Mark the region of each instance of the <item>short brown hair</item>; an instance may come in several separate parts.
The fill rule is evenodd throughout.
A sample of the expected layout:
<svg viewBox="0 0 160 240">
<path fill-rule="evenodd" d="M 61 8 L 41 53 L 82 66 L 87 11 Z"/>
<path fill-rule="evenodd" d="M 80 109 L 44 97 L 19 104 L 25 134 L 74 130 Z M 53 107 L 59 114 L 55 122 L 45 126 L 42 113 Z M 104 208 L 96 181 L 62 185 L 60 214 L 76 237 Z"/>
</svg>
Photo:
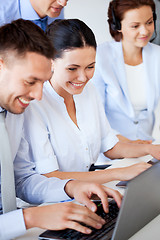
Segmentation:
<svg viewBox="0 0 160 240">
<path fill-rule="evenodd" d="M 54 55 L 54 50 L 52 45 L 50 41 L 45 34 L 42 29 L 29 20 L 18 19 L 8 24 L 4 25 L 0 28 L 0 56 L 5 57 L 3 58 L 7 57 L 7 52 L 9 57 L 9 51 L 15 52 L 15 55 L 19 55 L 17 56 L 22 57 L 28 52 L 34 52 L 44 56 L 49 59 L 52 59 Z"/>
<path fill-rule="evenodd" d="M 122 33 L 117 30 L 113 30 L 111 26 L 112 26 L 114 20 L 113 17 L 113 13 L 114 11 L 115 18 L 120 22 L 123 20 L 124 16 L 125 13 L 129 10 L 139 8 L 143 6 L 150 6 L 153 12 L 155 12 L 155 4 L 153 0 L 112 0 L 109 5 L 108 12 L 108 20 L 110 33 L 113 38 L 117 41 L 120 41 L 122 38 Z"/>
</svg>

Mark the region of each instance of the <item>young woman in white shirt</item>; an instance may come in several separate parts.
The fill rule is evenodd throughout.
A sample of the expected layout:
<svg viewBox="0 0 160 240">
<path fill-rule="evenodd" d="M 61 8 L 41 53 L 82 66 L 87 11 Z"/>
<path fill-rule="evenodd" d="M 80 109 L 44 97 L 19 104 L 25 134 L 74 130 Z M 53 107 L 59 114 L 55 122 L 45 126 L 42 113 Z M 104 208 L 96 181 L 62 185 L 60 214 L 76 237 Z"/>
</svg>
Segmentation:
<svg viewBox="0 0 160 240">
<path fill-rule="evenodd" d="M 108 169 L 99 171 L 89 172 L 90 165 L 95 163 L 100 152 L 103 152 L 105 156 L 114 159 L 128 157 L 139 157 L 145 155 L 150 154 L 159 159 L 160 159 L 160 146 L 148 144 L 132 144 L 119 142 L 109 124 L 105 114 L 103 106 L 94 86 L 90 80 L 94 73 L 96 50 L 96 43 L 94 35 L 90 28 L 86 24 L 79 20 L 75 19 L 69 20 L 57 20 L 48 27 L 47 34 L 55 48 L 55 55 L 52 66 L 53 76 L 49 81 L 45 83 L 42 100 L 39 102 L 35 100 L 26 111 L 24 128 L 26 137 L 30 145 L 30 154 L 35 166 L 36 171 L 48 177 L 57 177 L 61 179 L 66 179 L 70 178 L 100 183 L 103 183 L 114 180 L 129 180 L 149 167 L 151 165 L 144 163 L 136 164 L 130 167 L 113 169 Z M 21 153 L 24 149 L 20 149 Z"/>
<path fill-rule="evenodd" d="M 160 92 L 160 69 L 159 65 L 160 59 L 160 46 L 148 42 L 155 37 L 155 25 L 156 21 L 155 4 L 153 0 L 135 0 L 131 1 L 127 0 L 112 0 L 109 5 L 108 12 L 108 20 L 110 32 L 114 40 L 115 41 L 106 42 L 100 45 L 97 49 L 95 73 L 93 79 L 93 81 L 100 93 L 105 109 L 106 115 L 112 128 L 114 129 L 119 139 L 125 142 L 150 143 L 153 141 L 152 132 L 155 121 L 155 117 L 154 112 L 159 100 Z"/>
</svg>

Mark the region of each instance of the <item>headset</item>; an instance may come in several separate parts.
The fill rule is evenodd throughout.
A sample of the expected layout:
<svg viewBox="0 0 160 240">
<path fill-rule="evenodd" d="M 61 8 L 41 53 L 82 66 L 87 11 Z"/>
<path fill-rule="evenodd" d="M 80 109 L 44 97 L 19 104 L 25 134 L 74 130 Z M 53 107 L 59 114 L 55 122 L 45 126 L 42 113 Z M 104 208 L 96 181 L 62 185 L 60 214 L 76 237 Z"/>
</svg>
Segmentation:
<svg viewBox="0 0 160 240">
<path fill-rule="evenodd" d="M 121 22 L 117 19 L 116 18 L 114 10 L 113 3 L 111 9 L 112 16 L 113 22 L 112 20 L 111 26 L 112 30 L 116 31 L 121 30 Z M 112 1 L 114 2 L 117 0 Z"/>
<path fill-rule="evenodd" d="M 113 22 L 112 21 L 111 26 L 112 30 L 117 31 L 121 30 L 121 22 L 116 18 L 114 10 L 113 3 L 112 6 L 111 10 Z M 155 33 L 157 36 L 156 29 L 156 24 L 157 16 L 155 11 L 153 11 L 153 19 L 154 23 Z M 116 2 L 116 0 L 113 0 L 113 2 Z"/>
</svg>

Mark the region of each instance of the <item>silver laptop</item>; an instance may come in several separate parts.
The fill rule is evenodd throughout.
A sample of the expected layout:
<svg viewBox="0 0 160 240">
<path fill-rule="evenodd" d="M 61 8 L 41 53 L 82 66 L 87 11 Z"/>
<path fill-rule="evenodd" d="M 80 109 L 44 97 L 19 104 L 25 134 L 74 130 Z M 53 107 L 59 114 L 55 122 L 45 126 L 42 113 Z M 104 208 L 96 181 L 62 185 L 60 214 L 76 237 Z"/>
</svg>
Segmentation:
<svg viewBox="0 0 160 240">
<path fill-rule="evenodd" d="M 39 236 L 39 239 L 75 239 L 73 240 L 87 239 L 87 240 L 91 239 L 98 240 L 96 239 L 107 240 L 109 239 L 114 240 L 127 240 L 148 223 L 158 215 L 160 214 L 160 161 L 132 180 L 127 184 L 127 187 L 117 219 L 113 221 L 113 227 L 110 226 L 108 233 L 105 229 L 103 232 L 103 229 L 94 231 L 96 234 L 96 236 L 92 235 L 92 233 L 89 235 L 82 234 L 73 230 L 69 230 L 57 231 L 46 231 Z M 70 233 L 67 236 L 67 231 Z M 62 236 L 59 234 L 62 233 Z"/>
</svg>

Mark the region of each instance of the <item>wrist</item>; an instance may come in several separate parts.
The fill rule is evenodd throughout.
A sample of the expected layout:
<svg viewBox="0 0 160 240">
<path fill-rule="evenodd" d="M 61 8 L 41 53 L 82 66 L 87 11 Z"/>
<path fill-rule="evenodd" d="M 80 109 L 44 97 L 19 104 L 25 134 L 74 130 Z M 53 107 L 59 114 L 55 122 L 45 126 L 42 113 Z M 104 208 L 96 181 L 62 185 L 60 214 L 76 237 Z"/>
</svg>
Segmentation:
<svg viewBox="0 0 160 240">
<path fill-rule="evenodd" d="M 36 207 L 31 207 L 33 208 L 29 208 L 23 209 L 23 215 L 26 228 L 26 229 L 30 229 L 31 228 L 36 227 L 33 222 L 34 222 L 33 218 L 34 220 L 34 213 L 33 215 L 34 209 Z"/>
<path fill-rule="evenodd" d="M 107 178 L 107 181 L 110 181 L 121 180 L 122 178 L 122 174 L 123 176 L 121 169 L 122 168 L 115 168 L 111 169 L 107 169 L 103 171 L 107 171 L 107 175 L 109 176 L 109 180 Z"/>
<path fill-rule="evenodd" d="M 77 180 L 74 180 L 72 179 L 68 181 L 65 186 L 64 189 L 66 193 L 70 198 L 74 198 L 74 186 L 76 181 L 77 183 Z"/>
<path fill-rule="evenodd" d="M 146 150 L 146 155 L 152 155 L 151 152 L 152 154 L 152 149 L 153 145 L 151 144 L 145 144 Z"/>
</svg>

